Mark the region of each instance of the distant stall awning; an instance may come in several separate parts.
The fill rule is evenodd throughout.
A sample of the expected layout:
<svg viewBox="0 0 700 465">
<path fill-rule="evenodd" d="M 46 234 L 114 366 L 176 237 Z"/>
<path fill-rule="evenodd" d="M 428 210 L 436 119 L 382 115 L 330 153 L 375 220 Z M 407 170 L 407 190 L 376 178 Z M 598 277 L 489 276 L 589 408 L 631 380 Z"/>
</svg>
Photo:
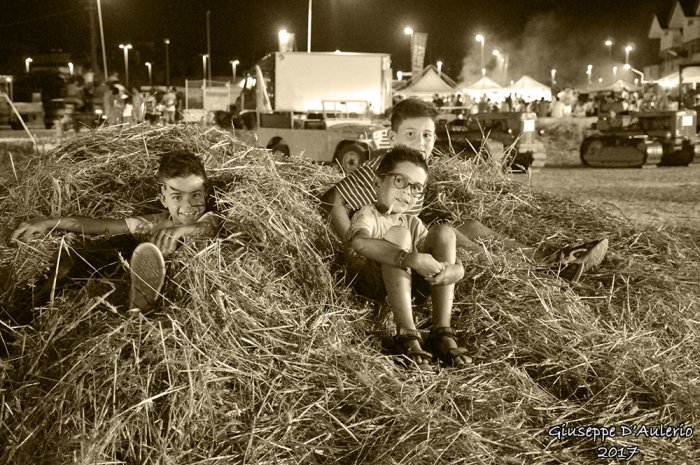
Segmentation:
<svg viewBox="0 0 700 465">
<path fill-rule="evenodd" d="M 456 83 L 442 72 L 438 72 L 434 65 L 429 65 L 419 74 L 412 77 L 405 87 L 395 92 L 395 95 L 399 95 L 405 97 L 431 97 L 436 94 L 450 94 L 455 92 Z"/>
<path fill-rule="evenodd" d="M 640 87 L 626 81 L 620 79 L 611 84 L 605 85 L 597 84 L 599 85 L 590 85 L 576 90 L 583 93 L 602 92 L 620 92 L 624 91 L 631 92 L 637 91 L 642 89 Z"/>
<path fill-rule="evenodd" d="M 700 67 L 689 67 L 684 69 L 682 75 L 684 85 L 685 84 L 697 83 L 700 82 Z M 675 71 L 653 82 L 669 87 L 677 86 L 679 82 L 679 72 Z"/>
<path fill-rule="evenodd" d="M 538 100 L 543 98 L 546 100 L 551 100 L 552 96 L 551 89 L 550 87 L 540 83 L 527 75 L 523 75 L 520 79 L 504 89 L 527 100 Z"/>
</svg>

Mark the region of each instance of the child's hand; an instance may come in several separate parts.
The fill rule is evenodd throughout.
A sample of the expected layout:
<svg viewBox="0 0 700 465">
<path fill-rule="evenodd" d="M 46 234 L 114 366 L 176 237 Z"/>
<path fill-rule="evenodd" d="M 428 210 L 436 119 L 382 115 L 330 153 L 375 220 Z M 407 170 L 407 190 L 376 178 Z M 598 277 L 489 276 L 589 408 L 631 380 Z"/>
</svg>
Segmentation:
<svg viewBox="0 0 700 465">
<path fill-rule="evenodd" d="M 157 246 L 163 255 L 167 255 L 175 251 L 178 245 L 178 241 L 182 238 L 184 234 L 182 228 L 175 226 L 161 228 L 154 232 L 151 238 L 151 242 Z"/>
<path fill-rule="evenodd" d="M 425 279 L 430 285 L 443 286 L 454 284 L 462 279 L 464 275 L 464 267 L 460 264 L 451 264 L 444 262 L 443 264 L 443 270 L 436 275 L 431 277 L 425 277 Z"/>
<path fill-rule="evenodd" d="M 13 233 L 11 237 L 11 241 L 18 240 L 26 242 L 33 238 L 33 236 L 38 235 L 40 236 L 45 234 L 47 230 L 51 229 L 55 226 L 51 220 L 52 219 L 40 218 L 32 221 L 22 222 L 19 226 Z"/>
<path fill-rule="evenodd" d="M 404 264 L 417 272 L 422 276 L 426 278 L 439 275 L 443 270 L 443 264 L 434 259 L 432 255 L 424 253 L 411 253 L 405 258 Z"/>
</svg>

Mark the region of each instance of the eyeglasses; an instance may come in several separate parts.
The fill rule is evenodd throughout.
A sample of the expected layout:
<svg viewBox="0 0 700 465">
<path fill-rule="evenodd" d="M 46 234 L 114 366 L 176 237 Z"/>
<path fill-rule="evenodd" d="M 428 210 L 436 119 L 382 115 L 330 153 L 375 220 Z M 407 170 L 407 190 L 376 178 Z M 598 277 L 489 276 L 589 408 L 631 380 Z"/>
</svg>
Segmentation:
<svg viewBox="0 0 700 465">
<path fill-rule="evenodd" d="M 397 173 L 384 173 L 378 177 L 392 176 L 394 186 L 399 189 L 404 189 L 408 187 L 410 192 L 413 197 L 419 198 L 424 192 L 425 186 L 419 183 L 410 183 L 408 179 L 404 175 Z"/>
</svg>

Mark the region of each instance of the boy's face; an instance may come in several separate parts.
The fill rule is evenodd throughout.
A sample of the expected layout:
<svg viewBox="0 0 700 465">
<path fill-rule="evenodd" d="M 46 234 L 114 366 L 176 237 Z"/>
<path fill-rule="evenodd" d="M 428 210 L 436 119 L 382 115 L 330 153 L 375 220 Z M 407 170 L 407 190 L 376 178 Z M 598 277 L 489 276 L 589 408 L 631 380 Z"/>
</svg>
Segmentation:
<svg viewBox="0 0 700 465">
<path fill-rule="evenodd" d="M 186 177 L 179 177 L 166 179 L 161 187 L 160 200 L 170 213 L 173 223 L 177 225 L 185 225 L 194 224 L 205 213 L 206 205 L 206 188 L 204 180 L 201 176 L 194 175 L 190 175 Z"/>
<path fill-rule="evenodd" d="M 412 188 L 415 192 L 416 187 L 411 188 L 413 184 L 418 184 L 424 188 L 427 178 L 427 174 L 425 170 L 410 162 L 400 162 L 388 173 L 378 176 L 375 180 L 377 187 L 377 203 L 384 206 L 388 209 L 393 203 L 392 213 L 404 213 L 412 208 L 417 201 L 417 197 L 411 193 Z M 397 185 L 405 185 L 404 189 L 397 187 Z"/>
<path fill-rule="evenodd" d="M 401 144 L 406 145 L 421 152 L 426 160 L 430 157 L 435 143 L 435 123 L 431 117 L 418 117 L 404 120 L 396 132 L 390 129 L 388 133 L 390 139 L 393 144 Z"/>
</svg>

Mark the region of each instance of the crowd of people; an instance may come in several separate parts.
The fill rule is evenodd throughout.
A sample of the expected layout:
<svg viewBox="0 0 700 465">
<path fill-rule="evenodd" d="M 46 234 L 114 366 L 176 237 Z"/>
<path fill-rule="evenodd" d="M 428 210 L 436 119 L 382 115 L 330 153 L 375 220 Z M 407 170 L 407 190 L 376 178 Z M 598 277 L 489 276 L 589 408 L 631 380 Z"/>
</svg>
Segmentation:
<svg viewBox="0 0 700 465">
<path fill-rule="evenodd" d="M 577 117 L 596 116 L 601 112 L 606 113 L 612 110 L 619 112 L 679 110 L 679 97 L 668 89 L 660 85 L 650 85 L 643 90 L 637 91 L 624 89 L 594 92 L 590 93 L 579 92 L 571 88 L 564 89 L 548 100 L 543 97 L 536 99 L 525 99 L 523 96 L 511 93 L 504 98 L 483 94 L 478 98 L 459 92 L 447 95 L 433 94 L 432 101 L 437 107 L 448 111 L 469 114 L 497 112 L 533 112 L 539 117 L 548 117 L 561 118 L 569 116 Z M 688 93 L 684 98 L 685 107 L 692 108 L 700 105 L 700 94 Z"/>
<path fill-rule="evenodd" d="M 153 124 L 174 124 L 181 118 L 184 102 L 184 96 L 176 91 L 176 87 L 169 87 L 163 94 L 152 88 L 144 91 L 134 88 L 129 90 L 117 81 L 110 81 L 108 89 L 103 95 L 103 109 L 107 125 L 122 124 L 136 124 L 146 122 Z"/>
</svg>

